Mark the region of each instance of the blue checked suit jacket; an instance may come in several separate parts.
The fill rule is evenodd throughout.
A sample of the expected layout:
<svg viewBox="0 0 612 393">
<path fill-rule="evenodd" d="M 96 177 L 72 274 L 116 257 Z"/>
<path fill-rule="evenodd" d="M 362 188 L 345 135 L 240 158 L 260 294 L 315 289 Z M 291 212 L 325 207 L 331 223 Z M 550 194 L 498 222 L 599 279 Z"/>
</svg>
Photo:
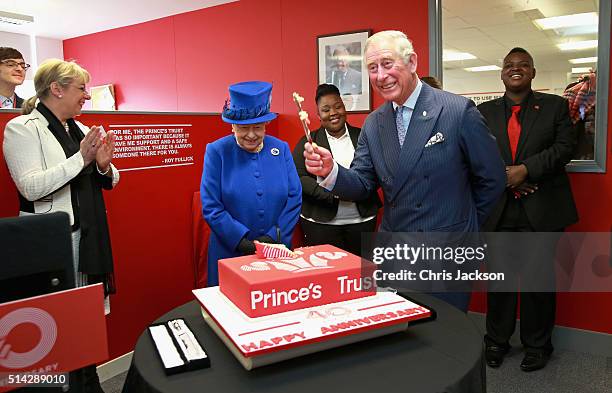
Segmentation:
<svg viewBox="0 0 612 393">
<path fill-rule="evenodd" d="M 419 231 L 468 232 L 478 231 L 505 188 L 505 168 L 495 141 L 479 112 L 471 100 L 423 84 L 422 89 L 413 112 L 403 147 L 399 145 L 392 102 L 387 102 L 367 117 L 359 139 L 351 169 L 345 169 L 340 166 L 333 192 L 345 199 L 359 200 L 381 186 L 384 196 L 384 214 L 380 230 L 390 232 L 415 232 Z M 427 142 L 438 133 L 442 134 L 444 140 L 426 147 Z"/>
</svg>

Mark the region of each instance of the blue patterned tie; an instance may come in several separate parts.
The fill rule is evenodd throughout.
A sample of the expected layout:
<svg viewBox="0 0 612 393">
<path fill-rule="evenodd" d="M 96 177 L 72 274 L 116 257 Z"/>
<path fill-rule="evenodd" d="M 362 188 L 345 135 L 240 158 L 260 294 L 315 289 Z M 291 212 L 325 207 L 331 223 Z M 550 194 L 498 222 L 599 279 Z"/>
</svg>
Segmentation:
<svg viewBox="0 0 612 393">
<path fill-rule="evenodd" d="M 406 128 L 404 127 L 403 120 L 403 115 L 404 107 L 402 106 L 398 106 L 396 110 L 396 124 L 400 146 L 403 146 L 406 134 Z"/>
</svg>

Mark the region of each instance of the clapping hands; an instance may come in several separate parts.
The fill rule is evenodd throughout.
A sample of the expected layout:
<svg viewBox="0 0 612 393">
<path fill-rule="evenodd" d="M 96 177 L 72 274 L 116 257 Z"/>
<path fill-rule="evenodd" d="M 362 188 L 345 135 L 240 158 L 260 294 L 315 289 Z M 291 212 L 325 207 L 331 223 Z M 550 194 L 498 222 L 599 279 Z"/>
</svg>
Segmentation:
<svg viewBox="0 0 612 393">
<path fill-rule="evenodd" d="M 85 166 L 89 165 L 95 158 L 95 160 L 100 171 L 104 172 L 108 172 L 113 155 L 115 143 L 115 136 L 113 130 L 106 133 L 101 126 L 92 126 L 90 130 L 80 142 L 80 152 L 83 157 Z"/>
<path fill-rule="evenodd" d="M 102 139 L 102 143 L 97 151 L 96 156 L 96 162 L 100 171 L 104 173 L 108 173 L 113 156 L 115 145 L 115 141 L 116 137 L 113 131 L 109 131 Z"/>
<path fill-rule="evenodd" d="M 103 139 L 101 127 L 93 126 L 90 130 L 80 142 L 80 152 L 83 157 L 84 163 L 84 167 L 88 165 L 97 157 L 97 152 L 102 144 L 103 143 Z"/>
</svg>

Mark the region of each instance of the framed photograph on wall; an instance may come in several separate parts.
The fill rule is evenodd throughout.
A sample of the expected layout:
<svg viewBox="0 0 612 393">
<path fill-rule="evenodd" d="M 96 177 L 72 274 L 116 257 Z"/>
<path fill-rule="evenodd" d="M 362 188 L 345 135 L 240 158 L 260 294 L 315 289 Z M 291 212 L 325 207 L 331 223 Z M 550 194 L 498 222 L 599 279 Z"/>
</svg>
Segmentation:
<svg viewBox="0 0 612 393">
<path fill-rule="evenodd" d="M 364 50 L 366 40 L 371 34 L 371 30 L 358 31 L 326 35 L 317 37 L 317 54 L 318 78 L 319 84 L 326 83 L 334 84 L 340 91 L 343 101 L 348 112 L 359 112 L 366 113 L 371 111 L 371 91 L 367 71 L 363 62 Z"/>
<path fill-rule="evenodd" d="M 116 104 L 114 87 L 111 83 L 106 85 L 96 86 L 91 87 L 90 93 L 91 95 L 92 110 L 112 111 L 116 110 Z"/>
</svg>

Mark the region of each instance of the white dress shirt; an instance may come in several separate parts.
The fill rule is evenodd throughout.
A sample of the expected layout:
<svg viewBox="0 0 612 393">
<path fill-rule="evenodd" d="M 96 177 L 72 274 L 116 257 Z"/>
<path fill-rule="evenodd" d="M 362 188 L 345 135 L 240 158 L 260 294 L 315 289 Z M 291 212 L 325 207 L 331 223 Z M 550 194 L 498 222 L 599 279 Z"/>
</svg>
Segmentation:
<svg viewBox="0 0 612 393">
<path fill-rule="evenodd" d="M 346 125 L 345 123 L 345 131 L 341 136 L 337 137 L 332 136 L 327 130 L 325 130 L 332 154 L 336 162 L 345 168 L 349 168 L 353 160 L 355 150 Z M 361 217 L 357 207 L 356 203 L 351 201 L 339 200 L 338 209 L 337 213 L 334 219 L 324 223 L 330 225 L 345 225 L 361 223 L 372 219 L 376 216 L 365 217 Z M 302 216 L 301 217 L 309 221 L 316 222 L 314 219 Z"/>
<path fill-rule="evenodd" d="M 0 95 L 0 109 L 13 109 L 14 107 L 16 98 L 14 93 L 12 97 L 7 97 Z"/>
</svg>

